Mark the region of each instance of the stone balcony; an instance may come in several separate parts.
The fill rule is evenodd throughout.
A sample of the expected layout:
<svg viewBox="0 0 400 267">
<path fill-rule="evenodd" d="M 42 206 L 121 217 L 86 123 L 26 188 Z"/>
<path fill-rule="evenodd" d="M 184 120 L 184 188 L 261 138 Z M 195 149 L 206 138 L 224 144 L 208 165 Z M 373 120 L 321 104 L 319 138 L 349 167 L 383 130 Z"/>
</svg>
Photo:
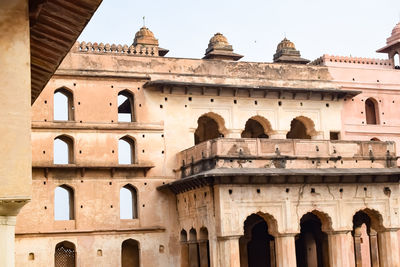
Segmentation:
<svg viewBox="0 0 400 267">
<path fill-rule="evenodd" d="M 178 180 L 166 186 L 176 192 L 208 184 L 227 183 L 253 184 L 258 183 L 345 183 L 392 182 L 399 182 L 400 171 L 396 163 L 397 159 L 394 142 L 360 141 L 341 141 L 286 139 L 285 140 L 271 139 L 240 138 L 236 139 L 226 138 L 217 138 L 196 145 L 177 154 L 177 160 L 178 168 L 175 170 Z"/>
</svg>

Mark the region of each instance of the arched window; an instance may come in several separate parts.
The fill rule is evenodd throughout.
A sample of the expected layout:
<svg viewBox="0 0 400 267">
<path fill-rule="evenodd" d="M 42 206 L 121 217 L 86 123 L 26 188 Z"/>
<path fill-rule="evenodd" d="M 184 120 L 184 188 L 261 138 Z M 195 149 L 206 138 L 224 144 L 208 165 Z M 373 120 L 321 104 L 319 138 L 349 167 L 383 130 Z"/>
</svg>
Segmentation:
<svg viewBox="0 0 400 267">
<path fill-rule="evenodd" d="M 378 106 L 376 100 L 372 98 L 368 98 L 365 102 L 365 106 L 366 122 L 368 124 L 373 124 L 371 125 L 379 124 Z"/>
<path fill-rule="evenodd" d="M 307 130 L 305 124 L 297 118 L 292 120 L 291 125 L 290 131 L 287 133 L 286 138 L 289 139 L 311 139 L 311 136 L 307 134 Z"/>
<path fill-rule="evenodd" d="M 118 160 L 119 164 L 133 164 L 137 161 L 136 160 L 135 141 L 128 137 L 126 136 L 119 139 L 118 146 Z"/>
<path fill-rule="evenodd" d="M 200 266 L 209 267 L 210 265 L 210 254 L 209 241 L 208 232 L 207 228 L 203 227 L 201 229 L 200 227 L 199 238 L 199 250 Z"/>
<path fill-rule="evenodd" d="M 250 119 L 246 122 L 244 131 L 241 133 L 241 137 L 244 138 L 268 138 L 268 136 L 265 132 L 266 129 L 256 120 L 254 119 Z"/>
<path fill-rule="evenodd" d="M 74 220 L 74 192 L 72 188 L 66 185 L 62 185 L 57 187 L 56 188 L 54 194 L 54 219 L 57 220 Z"/>
<path fill-rule="evenodd" d="M 374 137 L 369 140 L 371 141 L 382 141 L 378 138 Z"/>
<path fill-rule="evenodd" d="M 121 122 L 134 122 L 135 120 L 134 107 L 134 95 L 127 90 L 123 90 L 125 91 L 121 91 L 118 95 L 118 121 Z"/>
<path fill-rule="evenodd" d="M 63 135 L 59 136 L 54 139 L 54 155 L 53 153 L 54 160 L 54 164 L 68 164 L 73 163 L 74 156 L 73 149 L 73 139 L 67 136 Z"/>
<path fill-rule="evenodd" d="M 120 219 L 134 219 L 138 218 L 137 201 L 137 191 L 133 186 L 128 184 L 129 185 L 126 185 L 120 189 Z"/>
<path fill-rule="evenodd" d="M 219 126 L 217 122 L 212 118 L 208 116 L 204 115 L 198 119 L 198 126 L 196 130 L 194 135 L 195 139 L 195 145 L 196 145 L 202 142 L 220 137 L 223 137 L 223 135 L 219 130 Z"/>
<path fill-rule="evenodd" d="M 394 65 L 395 69 L 400 69 L 400 54 L 396 53 L 394 56 Z"/>
<path fill-rule="evenodd" d="M 63 241 L 63 242 L 58 243 L 55 248 L 55 267 L 75 267 L 76 265 L 76 254 L 75 245 L 72 243 L 67 241 Z"/>
<path fill-rule="evenodd" d="M 132 239 L 128 239 L 128 240 L 123 241 L 122 245 L 121 256 L 121 266 L 124 267 L 139 267 L 140 265 L 140 261 L 139 242 L 137 241 Z"/>
<path fill-rule="evenodd" d="M 73 100 L 73 96 L 72 92 L 64 88 L 60 88 L 55 91 L 54 96 L 54 103 L 53 101 L 54 109 L 54 120 L 67 121 L 68 121 L 74 120 L 74 111 Z"/>
</svg>

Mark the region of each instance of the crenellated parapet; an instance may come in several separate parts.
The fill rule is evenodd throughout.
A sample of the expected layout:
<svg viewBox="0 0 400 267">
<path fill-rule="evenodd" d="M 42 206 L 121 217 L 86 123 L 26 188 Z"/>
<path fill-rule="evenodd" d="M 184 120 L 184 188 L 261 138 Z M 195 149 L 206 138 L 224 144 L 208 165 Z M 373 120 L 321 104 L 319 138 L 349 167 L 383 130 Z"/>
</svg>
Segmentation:
<svg viewBox="0 0 400 267">
<path fill-rule="evenodd" d="M 92 43 L 83 41 L 84 42 L 80 42 L 76 41 L 71 51 L 73 52 L 84 53 L 107 53 L 127 55 L 153 56 L 165 56 L 169 50 L 154 46 L 132 45 L 128 46 L 127 44 L 122 45 L 120 44 L 113 44 L 105 43 L 107 44 L 102 43 L 98 44 L 97 42 Z"/>
<path fill-rule="evenodd" d="M 387 66 L 391 68 L 392 64 L 391 60 L 385 59 L 381 59 L 371 58 L 340 56 L 330 55 L 324 54 L 324 55 L 315 60 L 310 63 L 312 65 L 330 65 L 338 63 L 347 64 L 369 65 L 374 66 L 372 65 L 379 66 Z"/>
</svg>

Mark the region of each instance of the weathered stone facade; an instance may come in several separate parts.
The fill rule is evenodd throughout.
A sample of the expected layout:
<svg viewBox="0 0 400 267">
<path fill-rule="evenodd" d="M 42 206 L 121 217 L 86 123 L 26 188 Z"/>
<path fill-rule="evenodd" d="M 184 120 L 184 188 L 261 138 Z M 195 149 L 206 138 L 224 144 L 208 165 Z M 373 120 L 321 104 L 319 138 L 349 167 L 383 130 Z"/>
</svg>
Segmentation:
<svg viewBox="0 0 400 267">
<path fill-rule="evenodd" d="M 76 43 L 33 106 L 32 121 L 33 196 L 17 218 L 17 266 L 43 266 L 56 264 L 60 257 L 68 257 L 70 266 L 188 266 L 192 267 L 219 266 L 245 267 L 260 266 L 398 266 L 400 259 L 399 174 L 395 134 L 381 141 L 371 140 L 362 134 L 348 135 L 355 109 L 362 109 L 357 102 L 365 93 L 364 86 L 347 86 L 340 75 L 350 75 L 347 66 L 330 66 L 325 57 L 309 64 L 287 40 L 279 45 L 277 54 L 289 56 L 276 63 L 241 62 L 225 38 L 219 33 L 211 39 L 204 59 L 164 58 L 168 50 L 158 48 L 158 41 L 147 28 L 142 28 L 131 46 L 90 43 Z M 390 64 L 351 70 L 368 79 L 372 74 L 385 76 L 392 91 L 376 87 L 374 93 L 386 103 L 400 83 L 399 74 Z M 69 218 L 61 220 L 57 219 L 56 191 L 60 188 L 69 194 Z M 55 94 L 64 94 L 68 116 L 62 120 L 56 118 Z M 133 210 L 128 219 L 122 216 L 122 192 L 125 188 L 130 191 Z M 62 163 L 56 162 L 55 145 L 59 140 L 67 147 L 67 160 Z M 129 160 L 122 162 L 120 141 L 129 144 Z M 356 123 L 360 133 L 369 129 L 367 124 Z M 394 111 L 385 111 L 397 127 Z M 384 129 L 375 117 L 375 129 Z"/>
</svg>

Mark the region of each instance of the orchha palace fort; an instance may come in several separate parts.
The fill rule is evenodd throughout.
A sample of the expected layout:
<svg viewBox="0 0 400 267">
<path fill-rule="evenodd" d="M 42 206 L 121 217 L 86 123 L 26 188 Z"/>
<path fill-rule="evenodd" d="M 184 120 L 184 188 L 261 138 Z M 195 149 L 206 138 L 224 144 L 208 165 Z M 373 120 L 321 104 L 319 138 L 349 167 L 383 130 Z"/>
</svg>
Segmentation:
<svg viewBox="0 0 400 267">
<path fill-rule="evenodd" d="M 101 1 L 88 1 L 80 6 L 61 1 L 51 1 L 31 7 L 28 21 L 19 26 L 31 33 L 22 37 L 32 53 L 23 56 L 17 48 L 9 56 L 24 63 L 30 55 L 32 64 L 26 64 L 24 73 L 32 76 L 14 83 L 25 83 L 6 96 L 12 100 L 19 88 L 32 87 L 32 110 L 29 114 L 29 103 L 23 103 L 21 124 L 30 127 L 23 132 L 12 126 L 1 144 L 23 136 L 13 156 L 26 156 L 20 165 L 2 162 L 0 175 L 7 163 L 18 171 L 6 181 L 0 191 L 7 198 L 0 198 L 0 238 L 9 242 L 0 241 L 0 255 L 12 255 L 14 259 L 0 260 L 0 266 L 113 267 L 400 267 L 400 112 L 400 23 L 396 25 L 377 52 L 385 54 L 388 59 L 380 59 L 324 55 L 314 60 L 304 59 L 294 43 L 285 37 L 270 54 L 271 62 L 246 62 L 224 35 L 218 32 L 212 36 L 201 59 L 168 57 L 168 49 L 162 48 L 151 30 L 144 26 L 137 31 L 131 44 L 121 45 L 74 41 Z M 53 35 L 59 38 L 50 45 L 43 43 L 51 23 L 55 23 Z M 32 167 L 32 191 L 27 187 L 29 175 L 19 175 Z M 61 22 L 47 14 L 59 10 Z M 76 26 L 75 30 L 54 32 L 68 25 Z M 11 183 L 13 176 L 24 176 L 26 180 Z M 64 52 L 65 57 L 56 57 L 56 49 Z M 75 7 L 79 16 L 68 16 Z M 48 55 L 41 60 L 35 53 Z M 28 149 L 30 134 L 32 154 Z M 23 8 L 27 1 L 19 0 Z"/>
</svg>

